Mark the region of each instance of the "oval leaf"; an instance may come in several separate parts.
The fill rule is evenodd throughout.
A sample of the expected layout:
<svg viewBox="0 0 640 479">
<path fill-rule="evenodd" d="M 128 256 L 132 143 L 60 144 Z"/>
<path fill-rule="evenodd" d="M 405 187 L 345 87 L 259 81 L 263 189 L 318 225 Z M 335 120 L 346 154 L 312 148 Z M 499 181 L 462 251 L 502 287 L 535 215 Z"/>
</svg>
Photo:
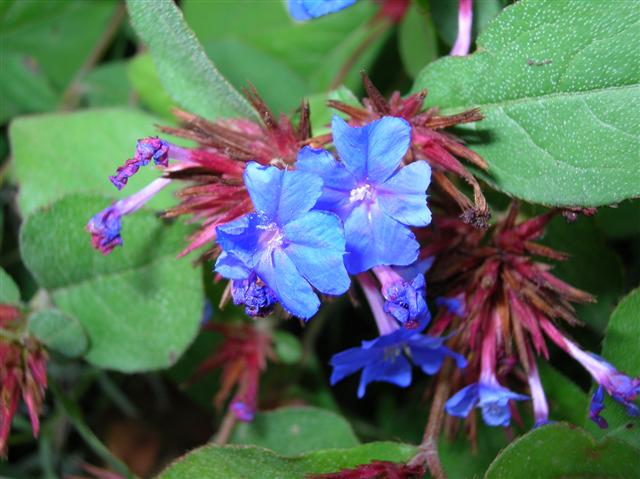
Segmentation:
<svg viewBox="0 0 640 479">
<path fill-rule="evenodd" d="M 123 221 L 124 245 L 105 257 L 91 248 L 89 236 L 84 227 L 89 217 L 109 205 L 109 201 L 101 197 L 74 195 L 65 198 L 29 216 L 23 224 L 20 234 L 20 245 L 25 264 L 42 287 L 48 289 L 57 307 L 80 321 L 90 338 L 91 346 L 86 356 L 87 360 L 98 366 L 124 371 L 138 371 L 165 367 L 173 364 L 190 343 L 197 332 L 203 309 L 203 290 L 200 275 L 186 259 L 178 260 L 175 256 L 183 245 L 183 241 L 189 230 L 178 223 L 167 225 L 158 220 L 152 212 L 141 211 Z"/>
<path fill-rule="evenodd" d="M 598 443 L 585 431 L 570 425 L 561 423 L 541 427 L 533 430 L 504 449 L 492 464 L 486 474 L 484 479 L 511 479 L 519 477 L 530 479 L 558 479 L 570 477 L 598 477 L 610 479 L 616 478 L 625 479 L 633 477 L 640 477 L 640 451 L 618 440 L 610 439 Z"/>
<path fill-rule="evenodd" d="M 330 411 L 308 407 L 290 407 L 257 414 L 253 422 L 238 424 L 234 430 L 230 443 L 262 446 L 282 455 L 294 455 L 321 449 L 332 448 L 346 448 L 356 446 L 359 442 L 348 422 L 340 416 Z"/>
<path fill-rule="evenodd" d="M 0 303 L 9 304 L 20 304 L 20 292 L 16 284 L 10 276 L 0 267 Z"/>
<path fill-rule="evenodd" d="M 49 348 L 69 357 L 77 357 L 83 354 L 87 349 L 89 345 L 88 337 L 79 321 L 75 318 L 65 314 L 57 309 L 47 309 L 36 312 L 29 317 L 29 330 L 32 334 Z"/>
<path fill-rule="evenodd" d="M 133 26 L 142 39 L 149 47 L 161 81 L 167 91 L 179 105 L 193 113 L 200 115 L 210 120 L 220 117 L 255 117 L 256 113 L 246 100 L 219 73 L 207 56 L 192 30 L 188 26 L 180 10 L 171 0 L 159 0 L 152 2 L 145 0 L 127 0 L 127 4 Z"/>
<path fill-rule="evenodd" d="M 196 478 L 207 479 L 211 478 L 242 479 L 255 477 L 258 470 L 260 479 L 302 479 L 306 474 L 335 472 L 346 468 L 350 468 L 376 460 L 383 460 L 395 462 L 406 462 L 417 452 L 416 447 L 405 444 L 389 442 L 374 442 L 348 449 L 333 449 L 316 451 L 295 457 L 280 456 L 269 450 L 253 446 L 225 446 L 209 445 L 193 451 L 177 461 L 161 474 L 157 479 L 191 479 Z"/>
<path fill-rule="evenodd" d="M 487 160 L 490 166 L 488 180 L 501 190 L 529 201 L 552 205 L 597 206 L 640 195 L 640 170 L 637 159 L 640 146 L 640 110 L 637 106 L 640 80 L 640 51 L 637 47 L 637 26 L 640 19 L 640 2 L 609 2 L 537 0 L 524 0 L 504 10 L 478 38 L 478 52 L 468 57 L 449 57 L 428 65 L 419 76 L 414 89 L 428 88 L 427 104 L 439 106 L 449 112 L 479 107 L 486 116 L 485 120 L 465 127 L 473 141 L 473 148 Z"/>
</svg>

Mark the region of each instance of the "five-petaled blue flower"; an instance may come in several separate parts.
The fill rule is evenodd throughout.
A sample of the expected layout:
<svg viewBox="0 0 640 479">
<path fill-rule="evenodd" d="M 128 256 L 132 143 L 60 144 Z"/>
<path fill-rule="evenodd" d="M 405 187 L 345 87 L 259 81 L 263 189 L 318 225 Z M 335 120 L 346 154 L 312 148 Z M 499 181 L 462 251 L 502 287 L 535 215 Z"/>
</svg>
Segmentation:
<svg viewBox="0 0 640 479">
<path fill-rule="evenodd" d="M 417 259 L 419 245 L 408 226 L 427 226 L 432 218 L 426 202 L 426 191 L 430 181 L 430 166 L 424 161 L 417 161 L 401 168 L 401 162 L 409 147 L 411 139 L 411 126 L 402 118 L 386 117 L 361 127 L 352 127 L 335 115 L 332 122 L 333 141 L 340 158 L 340 163 L 326 150 L 306 147 L 300 151 L 296 164 L 296 169 L 315 173 L 321 176 L 324 182 L 323 193 L 315 208 L 334 212 L 343 220 L 347 253 L 345 263 L 348 271 L 353 274 L 360 273 L 378 265 L 409 265 Z"/>
<path fill-rule="evenodd" d="M 494 376 L 489 378 L 481 379 L 480 382 L 469 385 L 460 390 L 446 402 L 445 410 L 451 415 L 463 418 L 468 416 L 472 408 L 476 406 L 481 408 L 484 421 L 487 425 L 494 426 L 508 426 L 509 424 L 511 415 L 509 405 L 509 400 L 529 400 L 528 396 L 519 394 L 511 391 L 499 385 Z"/>
<path fill-rule="evenodd" d="M 255 277 L 269 288 L 287 311 L 300 318 L 308 319 L 318 311 L 320 302 L 313 288 L 327 294 L 337 295 L 346 292 L 351 283 L 343 262 L 345 242 L 339 219 L 334 214 L 323 211 L 311 211 L 321 194 L 322 180 L 315 174 L 299 171 L 288 171 L 249 162 L 244 173 L 244 181 L 255 208 L 254 212 L 217 228 L 217 239 L 224 252 L 217 260 L 215 270 L 224 277 L 235 280 L 243 280 Z M 262 295 L 264 291 L 253 288 Z"/>
<path fill-rule="evenodd" d="M 408 387 L 412 380 L 412 366 L 405 354 L 407 353 L 414 364 L 422 369 L 425 374 L 432 375 L 438 372 L 446 356 L 454 358 L 459 368 L 467 366 L 464 358 L 443 345 L 447 337 L 433 337 L 421 334 L 428 324 L 428 319 L 421 321 L 419 328 L 411 329 L 401 328 L 370 341 L 363 341 L 361 346 L 343 351 L 333 356 L 330 363 L 333 367 L 330 384 L 334 385 L 344 378 L 362 369 L 361 377 L 357 394 L 360 399 L 365 395 L 367 385 L 371 382 L 376 381 L 388 382 L 401 387 Z"/>
<path fill-rule="evenodd" d="M 342 10 L 354 4 L 357 0 L 289 0 L 288 7 L 291 17 L 298 21 L 304 21 L 319 17 Z"/>
</svg>

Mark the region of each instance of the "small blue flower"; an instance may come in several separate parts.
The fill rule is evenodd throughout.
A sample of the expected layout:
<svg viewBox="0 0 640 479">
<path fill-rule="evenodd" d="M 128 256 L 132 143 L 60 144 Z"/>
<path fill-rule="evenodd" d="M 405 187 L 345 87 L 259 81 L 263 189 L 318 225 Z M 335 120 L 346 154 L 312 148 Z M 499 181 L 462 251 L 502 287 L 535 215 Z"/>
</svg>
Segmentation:
<svg viewBox="0 0 640 479">
<path fill-rule="evenodd" d="M 446 402 L 445 408 L 448 414 L 462 418 L 467 417 L 473 407 L 477 407 L 481 408 L 484 421 L 487 425 L 494 426 L 509 426 L 511 415 L 509 405 L 509 400 L 529 400 L 527 396 L 515 393 L 499 385 L 495 378 L 490 378 L 467 386 L 460 390 Z"/>
<path fill-rule="evenodd" d="M 589 415 L 591 420 L 597 424 L 600 428 L 604 429 L 608 427 L 608 422 L 600 415 L 605 406 L 604 405 L 604 389 L 602 386 L 598 386 L 595 391 L 592 397 L 589 410 Z"/>
<path fill-rule="evenodd" d="M 330 363 L 333 367 L 330 384 L 334 385 L 344 378 L 362 369 L 361 377 L 358 390 L 358 397 L 362 398 L 365 394 L 367 385 L 374 381 L 388 382 L 401 387 L 408 387 L 412 380 L 412 368 L 406 353 L 414 364 L 422 369 L 425 374 L 433 375 L 440 369 L 445 357 L 452 357 L 461 368 L 466 366 L 466 361 L 462 356 L 452 351 L 443 345 L 447 337 L 432 337 L 420 334 L 428 323 L 424 320 L 419 327 L 415 329 L 400 328 L 390 333 L 369 341 L 363 341 L 361 347 L 352 348 L 341 352 L 333 356 Z"/>
<path fill-rule="evenodd" d="M 409 265 L 417 259 L 419 245 L 408 226 L 427 226 L 431 221 L 431 214 L 427 206 L 426 191 L 430 181 L 430 166 L 424 161 L 417 161 L 401 168 L 401 162 L 409 147 L 411 139 L 411 126 L 401 118 L 385 117 L 362 127 L 352 127 L 335 115 L 332 122 L 333 140 L 341 161 L 339 162 L 326 150 L 305 147 L 299 153 L 296 165 L 297 169 L 319 174 L 324 182 L 323 194 L 316 205 L 317 209 L 335 212 L 344 222 L 347 254 L 345 258 L 346 269 L 354 275 L 378 265 Z"/>
<path fill-rule="evenodd" d="M 325 294 L 338 295 L 346 292 L 350 285 L 350 279 L 345 269 L 343 259 L 345 242 L 339 219 L 331 213 L 320 211 L 311 211 L 321 194 L 322 180 L 316 175 L 306 172 L 281 170 L 275 167 L 266 167 L 250 161 L 247 166 L 244 175 L 244 181 L 255 208 L 254 212 L 217 228 L 217 239 L 224 252 L 217 260 L 215 270 L 224 277 L 235 280 L 246 280 L 253 274 L 267 287 L 290 313 L 301 318 L 308 319 L 318 310 L 320 302 L 313 288 Z"/>
<path fill-rule="evenodd" d="M 291 17 L 298 21 L 304 21 L 319 17 L 342 10 L 354 4 L 357 0 L 289 0 L 288 7 Z"/>
</svg>

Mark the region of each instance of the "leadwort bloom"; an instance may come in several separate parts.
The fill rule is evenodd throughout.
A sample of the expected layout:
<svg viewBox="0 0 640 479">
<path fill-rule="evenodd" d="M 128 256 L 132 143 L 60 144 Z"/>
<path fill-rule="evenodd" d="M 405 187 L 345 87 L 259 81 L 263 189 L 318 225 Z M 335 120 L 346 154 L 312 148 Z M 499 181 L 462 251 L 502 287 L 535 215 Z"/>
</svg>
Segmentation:
<svg viewBox="0 0 640 479">
<path fill-rule="evenodd" d="M 317 174 L 324 180 L 324 188 L 316 208 L 334 212 L 343 220 L 346 243 L 345 265 L 352 275 L 379 265 L 407 265 L 417 260 L 418 244 L 409 226 L 427 226 L 432 218 L 426 202 L 426 192 L 430 179 L 430 169 L 428 163 L 420 161 L 401 168 L 401 162 L 409 147 L 412 127 L 403 119 L 386 117 L 362 127 L 352 127 L 335 115 L 332 124 L 333 141 L 339 156 L 340 163 L 326 150 L 305 147 L 300 151 L 296 164 L 297 169 Z"/>
<path fill-rule="evenodd" d="M 224 277 L 238 281 L 248 280 L 254 282 L 260 281 L 269 288 L 287 311 L 300 318 L 309 319 L 319 308 L 320 302 L 313 288 L 325 294 L 338 295 L 344 293 L 349 288 L 350 280 L 344 266 L 345 241 L 339 220 L 335 215 L 324 211 L 311 211 L 321 194 L 322 180 L 314 174 L 301 171 L 288 171 L 249 162 L 244 175 L 245 184 L 255 208 L 254 212 L 217 228 L 218 241 L 224 252 L 218 259 L 214 270 Z"/>
</svg>

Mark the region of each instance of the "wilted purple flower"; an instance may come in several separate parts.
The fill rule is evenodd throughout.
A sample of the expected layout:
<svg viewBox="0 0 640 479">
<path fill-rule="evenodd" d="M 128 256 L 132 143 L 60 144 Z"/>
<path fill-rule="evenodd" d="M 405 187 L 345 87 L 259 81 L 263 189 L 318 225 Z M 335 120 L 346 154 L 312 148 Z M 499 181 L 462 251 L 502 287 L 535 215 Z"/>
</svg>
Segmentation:
<svg viewBox="0 0 640 479">
<path fill-rule="evenodd" d="M 109 177 L 110 180 L 119 191 L 127 184 L 129 178 L 137 173 L 140 167 L 147 165 L 151 160 L 156 165 L 164 167 L 168 167 L 169 157 L 169 143 L 156 137 L 149 137 L 138 140 L 134 158 L 127 160 L 124 165 L 118 168 L 115 175 Z"/>
<path fill-rule="evenodd" d="M 459 0 L 458 29 L 458 34 L 454 45 L 450 53 L 453 56 L 464 56 L 468 54 L 470 49 L 473 17 L 473 0 Z"/>
<path fill-rule="evenodd" d="M 380 282 L 382 295 L 386 300 L 384 304 L 384 311 L 392 316 L 398 321 L 409 328 L 414 327 L 421 321 L 427 318 L 429 315 L 426 302 L 426 288 L 424 274 L 419 273 L 409 281 L 405 280 L 401 275 L 392 268 L 388 266 L 380 266 L 373 268 L 374 273 Z"/>
</svg>

